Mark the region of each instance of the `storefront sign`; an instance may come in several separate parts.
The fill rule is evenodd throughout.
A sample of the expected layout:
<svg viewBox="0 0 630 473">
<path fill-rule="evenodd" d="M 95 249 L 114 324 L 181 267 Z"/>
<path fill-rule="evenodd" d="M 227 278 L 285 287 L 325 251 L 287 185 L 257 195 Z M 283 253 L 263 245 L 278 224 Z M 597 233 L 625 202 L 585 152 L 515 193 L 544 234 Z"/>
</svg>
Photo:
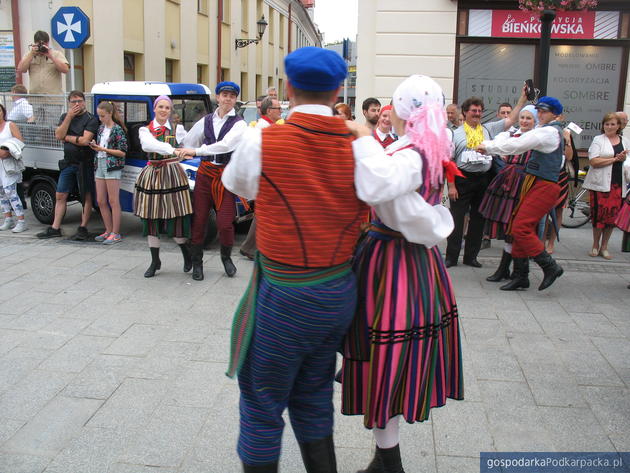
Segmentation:
<svg viewBox="0 0 630 473">
<path fill-rule="evenodd" d="M 469 19 L 469 36 L 484 36 L 522 38 L 540 38 L 541 24 L 539 15 L 533 12 L 517 10 L 470 10 Z M 555 39 L 616 39 L 618 36 L 619 12 L 593 11 L 568 11 L 558 13 L 552 25 L 551 37 Z"/>
<path fill-rule="evenodd" d="M 601 134 L 601 123 L 603 116 L 607 113 L 616 111 L 620 83 L 622 51 L 622 47 L 586 46 L 562 46 L 551 46 L 548 85 L 548 95 L 557 97 L 563 104 L 567 120 L 576 122 L 584 131 L 578 136 L 574 136 L 577 148 L 588 148 L 594 136 Z"/>
<path fill-rule="evenodd" d="M 15 67 L 14 46 L 13 35 L 13 31 L 0 31 L 0 67 Z"/>
</svg>

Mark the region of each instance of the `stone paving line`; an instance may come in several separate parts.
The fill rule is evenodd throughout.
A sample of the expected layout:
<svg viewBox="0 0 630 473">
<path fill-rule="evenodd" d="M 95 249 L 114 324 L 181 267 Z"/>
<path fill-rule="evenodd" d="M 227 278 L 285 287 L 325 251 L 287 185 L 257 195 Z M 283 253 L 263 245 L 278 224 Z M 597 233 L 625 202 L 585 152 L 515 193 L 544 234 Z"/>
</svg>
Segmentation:
<svg viewBox="0 0 630 473">
<path fill-rule="evenodd" d="M 238 386 L 224 375 L 227 364 L 229 329 L 233 311 L 248 281 L 251 263 L 242 257 L 235 258 L 239 271 L 234 279 L 223 277 L 216 249 L 206 253 L 206 280 L 197 284 L 181 272 L 181 255 L 171 242 L 162 251 L 163 269 L 150 281 L 141 276 L 150 258 L 138 235 L 110 249 L 101 245 L 33 239 L 37 225 L 25 235 L 0 235 L 0 473 L 238 473 L 241 468 L 234 448 L 238 432 Z M 500 244 L 481 253 L 482 269 L 460 266 L 450 269 L 460 311 L 466 399 L 432 411 L 427 423 L 402 426 L 402 449 L 407 473 L 479 472 L 479 451 L 630 451 L 630 290 L 630 254 L 619 254 L 620 232 L 614 233 L 611 247 L 615 261 L 587 258 L 590 228 L 564 231 L 556 254 L 567 273 L 545 292 L 535 291 L 541 272 L 532 264 L 532 290 L 506 294 L 484 279 L 498 262 Z M 340 473 L 350 473 L 367 465 L 373 450 L 372 434 L 363 428 L 361 420 L 336 414 L 335 438 Z M 298 449 L 288 422 L 283 441 L 282 472 L 304 472 Z M 334 396 L 338 412 L 340 401 L 338 385 Z"/>
</svg>

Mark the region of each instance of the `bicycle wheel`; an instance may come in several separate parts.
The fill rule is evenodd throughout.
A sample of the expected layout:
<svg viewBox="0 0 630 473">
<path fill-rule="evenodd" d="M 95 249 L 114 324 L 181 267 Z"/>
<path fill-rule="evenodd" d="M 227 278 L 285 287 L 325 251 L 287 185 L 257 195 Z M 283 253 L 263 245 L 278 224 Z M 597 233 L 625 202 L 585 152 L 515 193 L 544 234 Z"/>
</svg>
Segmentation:
<svg viewBox="0 0 630 473">
<path fill-rule="evenodd" d="M 577 178 L 577 184 L 571 180 L 569 184 L 567 204 L 563 211 L 563 217 L 562 226 L 568 228 L 577 228 L 587 223 L 590 219 L 590 194 L 588 190 L 582 188 L 583 182 L 584 182 L 582 178 Z"/>
</svg>

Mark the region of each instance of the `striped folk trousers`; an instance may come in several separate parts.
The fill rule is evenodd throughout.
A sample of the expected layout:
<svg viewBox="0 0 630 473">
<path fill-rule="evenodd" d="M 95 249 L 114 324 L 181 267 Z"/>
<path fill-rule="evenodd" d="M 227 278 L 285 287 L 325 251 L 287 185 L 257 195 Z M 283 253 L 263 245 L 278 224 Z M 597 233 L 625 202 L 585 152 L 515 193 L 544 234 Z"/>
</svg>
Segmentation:
<svg viewBox="0 0 630 473">
<path fill-rule="evenodd" d="M 263 275 L 258 289 L 254 333 L 244 362 L 238 374 L 240 391 L 240 433 L 238 443 L 238 454 L 244 463 L 250 465 L 263 465 L 277 461 L 280 455 L 281 439 L 284 426 L 283 411 L 288 408 L 291 423 L 298 442 L 304 443 L 325 438 L 333 433 L 333 382 L 336 360 L 336 352 L 340 347 L 341 341 L 354 315 L 356 300 L 356 284 L 354 274 L 350 272 L 342 276 L 316 285 L 292 287 L 274 285 Z"/>
</svg>

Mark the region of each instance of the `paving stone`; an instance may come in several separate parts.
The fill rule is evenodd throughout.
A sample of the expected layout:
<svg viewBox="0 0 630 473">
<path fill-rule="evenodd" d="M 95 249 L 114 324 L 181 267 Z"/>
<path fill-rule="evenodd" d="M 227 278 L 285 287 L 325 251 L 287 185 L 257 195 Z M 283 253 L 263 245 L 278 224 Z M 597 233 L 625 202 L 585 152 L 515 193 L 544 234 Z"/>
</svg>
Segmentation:
<svg viewBox="0 0 630 473">
<path fill-rule="evenodd" d="M 493 346 L 497 346 L 508 347 L 508 341 L 505 330 L 498 319 L 485 319 L 463 318 L 460 321 L 460 328 L 463 328 L 464 333 L 468 341 L 476 345 Z"/>
<path fill-rule="evenodd" d="M 540 365 L 553 364 L 560 364 L 561 360 L 556 351 L 556 348 L 546 335 L 541 334 L 515 333 L 510 336 L 509 341 L 510 347 L 520 363 L 535 363 Z"/>
<path fill-rule="evenodd" d="M 145 356 L 155 344 L 165 336 L 168 331 L 163 327 L 151 325 L 146 325 L 134 324 L 121 336 L 105 350 L 105 354 L 114 354 L 132 356 Z"/>
<path fill-rule="evenodd" d="M 0 393 L 5 391 L 25 377 L 41 364 L 52 352 L 45 350 L 34 349 L 30 348 L 18 347 L 12 350 L 0 359 Z"/>
<path fill-rule="evenodd" d="M 28 313 L 19 316 L 3 326 L 2 328 L 5 328 L 14 330 L 35 331 L 43 329 L 47 325 L 53 322 L 56 318 L 56 314 Z"/>
<path fill-rule="evenodd" d="M 614 447 L 590 409 L 586 408 L 568 408 L 540 407 L 545 428 L 553 438 L 554 446 L 557 451 L 591 451 L 600 452 L 613 451 Z"/>
<path fill-rule="evenodd" d="M 508 380 L 519 381 L 523 381 L 523 375 L 516 359 L 509 347 L 495 347 L 493 346 L 479 347 L 472 345 L 472 349 L 470 353 L 478 379 Z"/>
<path fill-rule="evenodd" d="M 618 328 L 612 323 L 603 314 L 579 313 L 571 313 L 570 315 L 576 323 L 582 330 L 584 334 L 591 336 L 605 337 L 620 338 L 624 338 L 623 334 L 619 332 Z"/>
<path fill-rule="evenodd" d="M 138 358 L 113 355 L 97 355 L 93 361 L 67 385 L 63 393 L 64 395 L 74 397 L 80 397 L 96 399 L 107 399 L 119 386 L 131 371 L 131 368 L 138 363 Z"/>
<path fill-rule="evenodd" d="M 484 319 L 497 320 L 497 315 L 493 306 L 489 304 L 480 304 L 477 298 L 466 297 L 459 294 L 459 285 L 456 294 L 456 300 L 460 316 L 464 318 L 477 319 Z"/>
<path fill-rule="evenodd" d="M 436 473 L 436 468 L 435 446 L 433 439 L 433 429 L 430 421 L 420 423 L 408 424 L 401 420 L 400 431 L 400 444 L 401 456 L 405 472 L 410 473 Z M 358 467 L 365 468 L 369 463 L 373 455 L 363 459 L 363 463 L 359 463 Z M 355 471 L 353 468 L 346 471 Z"/>
<path fill-rule="evenodd" d="M 11 419 L 4 418 L 0 418 L 0 445 L 1 445 L 13 436 L 25 423 L 25 421 L 19 421 Z"/>
<path fill-rule="evenodd" d="M 192 407 L 210 407 L 215 403 L 217 395 L 221 390 L 223 385 L 229 381 L 225 374 L 228 365 L 221 363 L 197 362 L 184 362 L 181 366 L 182 375 L 175 382 L 172 389 L 166 397 L 164 402 L 168 405 Z"/>
<path fill-rule="evenodd" d="M 557 365 L 547 364 L 542 366 L 536 363 L 520 363 L 535 400 L 537 406 L 578 407 L 585 407 L 586 405 L 577 387 L 577 382 L 575 378 L 572 374 L 568 373 L 564 365 Z"/>
<path fill-rule="evenodd" d="M 597 351 L 567 351 L 558 352 L 559 353 L 568 371 L 575 377 L 577 384 L 582 385 L 597 385 L 624 386 L 624 383 L 606 359 Z"/>
<path fill-rule="evenodd" d="M 116 463 L 130 441 L 137 436 L 137 431 L 130 429 L 114 429 L 88 428 L 84 427 L 79 434 L 70 441 L 66 446 L 52 461 L 44 473 L 99 473 L 110 472 L 109 468 Z"/>
<path fill-rule="evenodd" d="M 0 452 L 0 471 L 4 473 L 39 473 L 43 472 L 50 460 L 47 458 L 31 455 L 6 453 Z"/>
<path fill-rule="evenodd" d="M 593 413 L 608 435 L 624 435 L 630 439 L 630 390 L 625 387 L 613 387 L 585 386 L 580 388 L 583 396 L 590 406 Z"/>
<path fill-rule="evenodd" d="M 189 446 L 205 422 L 209 412 L 209 409 L 175 406 L 162 406 L 152 415 L 151 420 L 147 426 L 141 430 L 139 437 L 129 445 L 126 452 L 122 458 L 122 462 L 127 463 L 154 466 L 176 467 L 180 465 Z"/>
<path fill-rule="evenodd" d="M 470 402 L 449 400 L 445 407 L 431 410 L 432 419 L 435 442 L 436 455 L 448 456 L 452 455 L 471 456 L 478 455 L 480 451 L 494 451 L 494 446 L 483 404 Z M 455 430 L 451 427 L 454 423 L 458 423 L 461 427 Z"/>
<path fill-rule="evenodd" d="M 82 335 L 78 335 L 71 340 L 58 350 L 43 363 L 40 367 L 41 369 L 77 373 L 84 369 L 96 355 L 100 353 L 110 345 L 114 339 L 105 337 L 93 337 Z"/>
<path fill-rule="evenodd" d="M 451 456 L 445 456 L 437 455 L 437 473 L 478 473 L 480 468 L 479 457 L 473 458 L 474 457 Z"/>
<path fill-rule="evenodd" d="M 528 310 L 503 310 L 498 312 L 498 316 L 504 327 L 507 332 L 520 333 L 543 333 L 543 329 L 537 321 Z"/>
<path fill-rule="evenodd" d="M 176 473 L 178 469 L 174 468 L 165 468 L 150 466 L 128 464 L 126 463 L 115 463 L 108 468 L 108 473 Z"/>
<path fill-rule="evenodd" d="M 43 407 L 63 389 L 71 378 L 71 375 L 64 373 L 41 371 L 43 370 L 34 370 L 29 375 L 7 390 L 0 397 L 0 417 L 8 418 L 16 420 L 30 420 Z"/>
<path fill-rule="evenodd" d="M 65 445 L 67 441 L 79 433 L 80 429 L 101 405 L 102 401 L 98 400 L 73 398 L 57 396 L 41 410 L 8 441 L 3 446 L 3 451 L 14 453 L 23 453 L 53 458 Z"/>
<path fill-rule="evenodd" d="M 195 354 L 193 358 L 194 360 L 215 362 L 227 363 L 229 358 L 230 335 L 230 331 L 223 329 L 213 329 L 211 333 L 202 342 L 199 349 Z"/>
<path fill-rule="evenodd" d="M 90 420 L 87 424 L 88 427 L 139 429 L 149 421 L 152 414 L 156 410 L 165 394 L 166 383 L 158 380 L 127 378 Z"/>
</svg>

